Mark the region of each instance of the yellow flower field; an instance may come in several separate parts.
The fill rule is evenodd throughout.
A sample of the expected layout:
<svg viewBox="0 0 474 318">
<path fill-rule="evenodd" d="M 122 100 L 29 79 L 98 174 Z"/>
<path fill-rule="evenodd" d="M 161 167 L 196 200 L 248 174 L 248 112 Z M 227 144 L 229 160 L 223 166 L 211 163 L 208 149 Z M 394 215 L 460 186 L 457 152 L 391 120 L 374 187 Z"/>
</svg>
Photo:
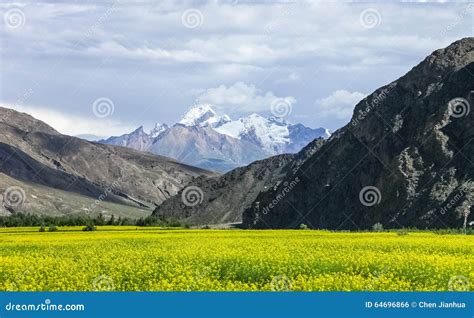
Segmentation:
<svg viewBox="0 0 474 318">
<path fill-rule="evenodd" d="M 96 232 L 83 232 L 78 228 L 59 228 L 60 232 L 40 233 L 37 228 L 0 229 L 0 291 L 90 291 L 94 290 L 137 291 L 253 291 L 266 290 L 285 291 L 289 290 L 302 291 L 440 291 L 447 290 L 462 291 L 471 290 L 474 279 L 474 236 L 456 235 L 440 235 L 427 232 L 410 233 L 406 236 L 391 232 L 377 233 L 335 233 L 322 231 L 288 230 L 255 231 L 247 230 L 196 230 L 125 227 L 100 227 Z"/>
</svg>

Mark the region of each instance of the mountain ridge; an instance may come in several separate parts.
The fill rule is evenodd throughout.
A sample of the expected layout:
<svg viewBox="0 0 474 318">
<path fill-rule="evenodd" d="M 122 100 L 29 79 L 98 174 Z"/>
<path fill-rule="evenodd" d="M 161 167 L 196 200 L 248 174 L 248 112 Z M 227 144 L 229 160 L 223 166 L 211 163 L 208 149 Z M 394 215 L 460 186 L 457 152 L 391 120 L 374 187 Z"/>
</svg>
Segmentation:
<svg viewBox="0 0 474 318">
<path fill-rule="evenodd" d="M 251 206 L 252 202 L 256 199 L 258 194 L 266 189 L 275 187 L 279 184 L 287 173 L 296 169 L 312 154 L 324 144 L 324 138 L 319 138 L 310 143 L 299 154 L 282 154 L 254 162 L 244 167 L 237 168 L 223 175 L 214 177 L 198 177 L 181 190 L 174 196 L 166 200 L 153 211 L 154 216 L 165 219 L 179 219 L 188 224 L 195 225 L 241 223 L 243 212 Z M 190 202 L 193 195 L 196 201 Z"/>
<path fill-rule="evenodd" d="M 297 228 L 302 222 L 313 228 L 342 229 L 367 229 L 377 222 L 386 227 L 460 227 L 473 219 L 469 209 L 473 204 L 470 194 L 462 195 L 446 213 L 439 212 L 459 193 L 473 193 L 474 187 L 471 181 L 474 176 L 474 166 L 468 158 L 474 158 L 474 149 L 471 143 L 474 136 L 470 106 L 473 102 L 474 82 L 474 38 L 466 38 L 455 42 L 446 48 L 435 51 L 401 78 L 376 90 L 356 105 L 351 122 L 334 133 L 318 151 L 307 159 L 297 171 L 287 175 L 283 181 L 288 183 L 296 177 L 301 181 L 276 204 L 271 204 L 286 188 L 281 185 L 274 190 L 269 190 L 260 194 L 250 208 L 244 212 L 243 221 L 247 228 Z"/>
<path fill-rule="evenodd" d="M 14 179 L 16 183 L 32 189 L 42 189 L 40 193 L 36 193 L 34 198 L 31 193 L 25 193 L 25 203 L 16 209 L 8 208 L 7 196 L 3 197 L 1 213 L 14 213 L 22 211 L 59 214 L 75 210 L 98 214 L 109 202 L 142 211 L 140 215 L 151 213 L 154 207 L 173 195 L 183 186 L 194 178 L 203 175 L 214 176 L 211 172 L 179 163 L 169 158 L 141 152 L 127 148 L 90 142 L 74 137 L 62 135 L 44 123 L 26 114 L 0 107 L 0 127 L 2 131 L 0 138 L 0 189 L 4 193 L 9 189 L 9 180 Z M 73 202 L 69 202 L 65 197 L 73 197 L 81 202 L 90 202 L 79 206 Z M 98 205 L 94 206 L 96 200 L 100 201 Z M 58 196 L 50 195 L 58 192 Z M 111 213 L 110 208 L 104 209 Z"/>
<path fill-rule="evenodd" d="M 191 107 L 176 124 L 170 127 L 162 125 L 161 134 L 145 133 L 142 126 L 131 133 L 116 137 L 100 140 L 101 143 L 119 145 L 170 157 L 182 162 L 203 168 L 223 172 L 227 172 L 237 167 L 244 166 L 254 161 L 263 159 L 274 155 L 286 153 L 295 153 L 316 138 L 322 137 L 326 138 L 330 136 L 330 132 L 324 128 L 313 129 L 300 124 L 292 124 L 276 118 L 266 118 L 255 113 L 237 120 L 232 120 L 228 115 L 218 115 L 208 103 Z M 179 139 L 187 139 L 184 143 Z M 204 145 L 204 140 L 209 143 Z M 185 135 L 179 136 L 180 132 Z"/>
</svg>

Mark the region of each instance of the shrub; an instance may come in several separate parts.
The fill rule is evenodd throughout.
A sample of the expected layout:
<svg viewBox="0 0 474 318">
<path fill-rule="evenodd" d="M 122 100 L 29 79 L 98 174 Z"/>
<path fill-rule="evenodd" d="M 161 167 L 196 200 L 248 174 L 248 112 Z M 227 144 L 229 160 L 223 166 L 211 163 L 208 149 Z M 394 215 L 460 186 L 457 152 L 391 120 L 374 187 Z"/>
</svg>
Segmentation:
<svg viewBox="0 0 474 318">
<path fill-rule="evenodd" d="M 54 232 L 58 231 L 58 227 L 57 229 L 56 225 L 50 225 L 48 229 L 49 232 Z"/>
<path fill-rule="evenodd" d="M 299 227 L 299 229 L 304 230 L 306 230 L 310 228 L 305 224 L 300 224 Z"/>
<path fill-rule="evenodd" d="M 449 228 L 447 229 L 436 229 L 431 231 L 434 233 L 440 235 L 459 234 L 473 235 L 474 233 L 474 229 L 466 229 L 465 233 L 464 230 L 460 228 Z"/>
<path fill-rule="evenodd" d="M 93 224 L 89 224 L 85 226 L 82 230 L 83 231 L 95 231 L 96 229 L 96 228 Z"/>
<path fill-rule="evenodd" d="M 39 229 L 39 232 L 45 232 L 46 231 L 45 226 L 42 225 Z"/>
<path fill-rule="evenodd" d="M 384 230 L 383 225 L 379 222 L 375 224 L 372 227 L 373 232 L 383 232 Z"/>
</svg>

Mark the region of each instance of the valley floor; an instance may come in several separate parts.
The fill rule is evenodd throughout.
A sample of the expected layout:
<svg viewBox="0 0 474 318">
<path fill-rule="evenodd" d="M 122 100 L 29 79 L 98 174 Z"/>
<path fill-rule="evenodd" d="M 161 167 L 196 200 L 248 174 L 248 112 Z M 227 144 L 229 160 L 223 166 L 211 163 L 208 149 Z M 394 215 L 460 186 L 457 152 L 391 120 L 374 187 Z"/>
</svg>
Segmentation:
<svg viewBox="0 0 474 318">
<path fill-rule="evenodd" d="M 0 228 L 0 291 L 91 291 L 95 290 L 126 291 L 206 291 L 210 290 L 245 291 L 274 290 L 279 291 L 414 291 L 472 290 L 474 280 L 474 235 L 442 235 L 425 232 L 411 232 L 403 236 L 393 232 L 375 233 L 352 233 L 303 230 L 193 230 L 127 227 L 100 227 L 94 232 L 82 232 L 80 228 L 62 228 L 57 232 L 40 233 L 37 228 Z"/>
</svg>

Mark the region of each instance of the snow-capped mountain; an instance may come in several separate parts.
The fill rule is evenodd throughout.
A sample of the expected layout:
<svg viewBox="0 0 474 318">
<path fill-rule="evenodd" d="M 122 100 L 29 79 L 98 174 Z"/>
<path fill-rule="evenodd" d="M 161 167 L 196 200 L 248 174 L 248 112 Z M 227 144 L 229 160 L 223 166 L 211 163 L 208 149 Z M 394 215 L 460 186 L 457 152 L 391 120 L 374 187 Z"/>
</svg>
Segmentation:
<svg viewBox="0 0 474 318">
<path fill-rule="evenodd" d="M 290 152 L 291 153 L 296 152 L 313 140 L 320 137 L 327 138 L 331 135 L 328 130 L 321 128 L 317 129 L 313 129 L 306 127 L 301 124 L 293 125 L 284 120 L 274 117 L 266 118 L 254 113 L 248 116 L 234 121 L 230 121 L 214 128 L 221 134 L 224 134 L 256 144 L 269 154 L 273 155 Z M 297 147 L 293 147 L 294 143 L 303 145 Z"/>
<path fill-rule="evenodd" d="M 250 142 L 258 146 L 270 155 L 274 155 L 289 152 L 297 152 L 308 143 L 318 137 L 329 138 L 330 132 L 326 129 L 321 128 L 317 129 L 312 129 L 299 124 L 294 125 L 276 117 L 266 118 L 255 113 L 237 120 L 231 120 L 228 115 L 219 115 L 213 110 L 211 105 L 204 104 L 192 107 L 183 117 L 179 123 L 185 126 L 190 126 L 211 127 L 219 133 L 238 139 Z M 297 147 L 293 146 L 298 143 Z"/>
<path fill-rule="evenodd" d="M 228 122 L 214 129 L 220 133 L 228 135 L 235 138 L 246 140 L 258 145 L 268 153 L 271 154 L 276 154 L 282 151 L 286 144 L 290 143 L 288 125 L 265 118 L 257 114 L 252 114 L 252 115 L 233 121 Z"/>
<path fill-rule="evenodd" d="M 208 126 L 213 127 L 217 127 L 231 121 L 230 117 L 226 115 L 220 116 L 214 111 L 210 105 L 206 104 L 198 105 L 191 108 L 182 118 L 178 123 L 185 126 L 195 126 L 206 127 Z"/>
<path fill-rule="evenodd" d="M 152 129 L 148 135 L 152 137 L 152 138 L 156 138 L 161 135 L 160 134 L 164 132 L 169 128 L 168 125 L 164 124 L 156 123 L 154 128 Z"/>
<path fill-rule="evenodd" d="M 246 165 L 253 161 L 284 153 L 296 153 L 313 140 L 320 137 L 326 138 L 330 137 L 330 132 L 323 128 L 313 129 L 300 124 L 292 124 L 284 120 L 274 117 L 268 118 L 255 114 L 233 120 L 228 115 L 218 115 L 212 108 L 210 104 L 192 106 L 184 115 L 178 123 L 170 127 L 165 124 L 157 124 L 148 134 L 140 127 L 131 133 L 98 141 L 102 143 L 119 145 L 170 157 L 191 165 L 218 171 L 227 171 L 239 166 Z"/>
</svg>

